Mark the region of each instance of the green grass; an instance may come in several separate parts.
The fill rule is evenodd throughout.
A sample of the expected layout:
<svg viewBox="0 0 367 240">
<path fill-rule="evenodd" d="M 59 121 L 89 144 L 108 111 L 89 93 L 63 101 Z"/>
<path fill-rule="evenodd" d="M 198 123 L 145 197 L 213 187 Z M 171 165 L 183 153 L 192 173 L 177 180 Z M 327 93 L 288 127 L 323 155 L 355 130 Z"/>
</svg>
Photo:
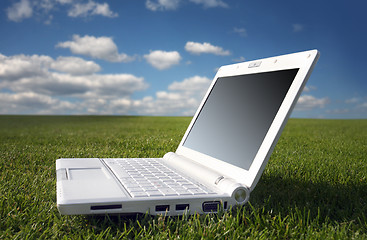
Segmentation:
<svg viewBox="0 0 367 240">
<path fill-rule="evenodd" d="M 59 239 L 63 238 L 82 239 L 141 238 L 156 239 L 165 238 L 196 239 L 200 238 L 221 239 L 253 238 L 272 239 L 367 239 L 367 120 L 312 120 L 290 119 L 258 184 L 251 196 L 249 204 L 229 212 L 199 216 L 168 217 L 143 215 L 131 217 L 105 216 L 60 216 L 56 208 L 55 177 L 55 162 L 56 158 L 95 157 L 162 157 L 166 152 L 175 150 L 191 118 L 175 117 L 144 117 L 42 116 L 0 116 L 0 239 Z"/>
</svg>

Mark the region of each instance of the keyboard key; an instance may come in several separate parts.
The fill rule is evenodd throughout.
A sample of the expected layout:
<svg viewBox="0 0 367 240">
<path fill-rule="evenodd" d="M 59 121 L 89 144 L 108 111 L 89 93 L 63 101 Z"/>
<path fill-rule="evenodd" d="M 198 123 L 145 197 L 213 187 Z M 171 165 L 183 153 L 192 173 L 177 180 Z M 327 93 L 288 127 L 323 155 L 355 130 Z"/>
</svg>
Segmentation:
<svg viewBox="0 0 367 240">
<path fill-rule="evenodd" d="M 193 193 L 195 195 L 201 194 L 205 194 L 206 193 L 202 190 L 198 189 L 189 189 L 189 191 Z"/>
<path fill-rule="evenodd" d="M 181 187 L 181 185 L 175 182 L 172 182 L 165 184 L 169 186 L 172 188 Z"/>
<path fill-rule="evenodd" d="M 183 190 L 176 190 L 179 195 L 192 195 L 192 193 L 185 189 Z"/>
<path fill-rule="evenodd" d="M 190 190 L 193 189 L 200 189 L 195 185 L 191 184 L 189 185 L 183 185 L 184 187 Z"/>
<path fill-rule="evenodd" d="M 174 183 L 175 183 L 174 180 L 170 179 L 160 179 L 161 182 L 165 184 Z"/>
<path fill-rule="evenodd" d="M 163 188 L 158 190 L 163 193 L 163 194 L 167 196 L 178 195 L 175 191 L 169 188 Z"/>
<path fill-rule="evenodd" d="M 140 186 L 138 184 L 134 183 L 127 183 L 123 185 L 127 188 L 137 188 Z"/>
<path fill-rule="evenodd" d="M 139 183 L 139 185 L 143 187 L 143 188 L 153 186 L 150 182 L 145 182 L 143 183 Z"/>
<path fill-rule="evenodd" d="M 157 190 L 155 191 L 146 191 L 146 193 L 150 196 L 163 196 L 163 194 Z"/>
<path fill-rule="evenodd" d="M 162 181 L 166 182 L 168 180 L 174 181 L 172 179 L 166 176 L 158 178 Z"/>
<path fill-rule="evenodd" d="M 136 197 L 146 197 L 149 195 L 145 192 L 131 192 L 131 194 L 130 192 L 131 196 Z"/>
<path fill-rule="evenodd" d="M 136 188 L 129 187 L 128 190 L 130 192 L 140 192 L 145 191 L 140 187 L 134 187 Z"/>
<path fill-rule="evenodd" d="M 155 191 L 158 189 L 156 187 L 152 186 L 148 186 L 144 187 L 144 190 L 147 191 Z"/>
<path fill-rule="evenodd" d="M 181 178 L 182 179 L 175 179 L 176 181 L 177 182 L 181 184 L 188 184 L 190 183 L 186 180 Z"/>
<path fill-rule="evenodd" d="M 123 185 L 132 184 L 137 184 L 137 183 L 134 179 L 130 178 L 126 179 L 127 178 L 122 178 L 120 179 L 121 183 L 125 184 Z"/>
</svg>

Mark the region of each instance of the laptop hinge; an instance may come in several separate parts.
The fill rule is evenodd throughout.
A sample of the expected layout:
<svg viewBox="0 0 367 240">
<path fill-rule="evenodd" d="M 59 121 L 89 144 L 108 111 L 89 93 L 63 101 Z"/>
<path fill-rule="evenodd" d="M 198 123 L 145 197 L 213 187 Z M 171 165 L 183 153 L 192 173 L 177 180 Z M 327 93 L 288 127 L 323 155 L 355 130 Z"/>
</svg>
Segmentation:
<svg viewBox="0 0 367 240">
<path fill-rule="evenodd" d="M 250 193 L 250 189 L 243 184 L 239 183 L 235 180 L 207 167 L 200 164 L 188 158 L 178 154 L 171 152 L 164 154 L 163 160 L 166 164 L 175 169 L 182 172 L 187 175 L 199 181 L 204 183 L 209 186 L 214 186 L 219 189 L 223 192 L 235 197 L 234 195 L 240 190 L 246 192 L 246 198 L 242 201 L 247 201 Z"/>
</svg>

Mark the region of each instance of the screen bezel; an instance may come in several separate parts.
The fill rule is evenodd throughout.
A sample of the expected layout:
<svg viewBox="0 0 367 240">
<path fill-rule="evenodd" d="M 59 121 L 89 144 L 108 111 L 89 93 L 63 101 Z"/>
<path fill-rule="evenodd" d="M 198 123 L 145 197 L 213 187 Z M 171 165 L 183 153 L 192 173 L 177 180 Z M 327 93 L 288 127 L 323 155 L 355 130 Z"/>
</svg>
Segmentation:
<svg viewBox="0 0 367 240">
<path fill-rule="evenodd" d="M 200 164 L 219 172 L 223 173 L 223 176 L 232 178 L 248 187 L 252 190 L 256 185 L 268 161 L 283 128 L 302 91 L 315 64 L 319 56 L 318 50 L 312 50 L 303 52 L 252 61 L 223 66 L 219 69 L 212 82 L 182 139 L 176 151 L 176 154 L 185 156 Z M 247 170 L 241 168 L 199 152 L 184 146 L 183 145 L 195 122 L 200 113 L 202 108 L 218 78 L 249 74 L 268 72 L 283 70 L 294 69 L 295 68 L 299 69 L 271 125 L 265 136 L 249 169 Z"/>
</svg>

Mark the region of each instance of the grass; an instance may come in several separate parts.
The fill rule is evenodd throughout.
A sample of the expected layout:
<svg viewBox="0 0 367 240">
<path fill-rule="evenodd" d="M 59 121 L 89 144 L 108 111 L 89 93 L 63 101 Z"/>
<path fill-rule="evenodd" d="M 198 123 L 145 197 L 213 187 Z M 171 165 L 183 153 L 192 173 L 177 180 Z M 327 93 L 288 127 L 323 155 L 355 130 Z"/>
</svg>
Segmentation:
<svg viewBox="0 0 367 240">
<path fill-rule="evenodd" d="M 239 238 L 274 239 L 367 239 L 367 120 L 314 120 L 290 119 L 256 188 L 252 193 L 249 204 L 225 213 L 172 217 L 142 215 L 130 217 L 114 216 L 60 216 L 56 208 L 55 177 L 55 159 L 63 157 L 67 158 L 84 157 L 161 157 L 168 151 L 175 150 L 191 118 L 175 117 L 50 116 L 0 116 L 0 239 L 101 239 L 122 238 L 153 239 L 167 238 L 194 239 L 202 238 L 217 239 L 235 239 Z"/>
</svg>

